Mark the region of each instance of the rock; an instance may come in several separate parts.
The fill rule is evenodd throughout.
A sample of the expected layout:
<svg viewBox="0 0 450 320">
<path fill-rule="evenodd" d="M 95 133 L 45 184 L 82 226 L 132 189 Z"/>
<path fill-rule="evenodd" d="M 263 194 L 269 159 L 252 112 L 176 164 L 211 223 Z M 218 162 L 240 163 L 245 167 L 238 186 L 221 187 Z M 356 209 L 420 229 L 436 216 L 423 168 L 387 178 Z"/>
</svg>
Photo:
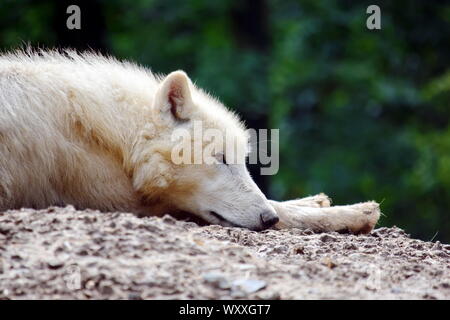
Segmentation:
<svg viewBox="0 0 450 320">
<path fill-rule="evenodd" d="M 305 230 L 301 230 L 301 234 L 304 235 L 312 235 L 316 233 L 312 230 L 310 229 L 303 229 Z"/>
<path fill-rule="evenodd" d="M 320 236 L 320 240 L 323 242 L 332 242 L 337 241 L 337 238 L 331 235 L 327 234 L 322 234 L 324 235 Z"/>
<path fill-rule="evenodd" d="M 294 254 L 298 254 L 302 255 L 305 254 L 305 250 L 304 246 L 299 245 L 293 248 L 293 250 Z"/>
<path fill-rule="evenodd" d="M 263 280 L 253 279 L 239 279 L 232 282 L 232 290 L 235 291 L 241 291 L 247 294 L 253 293 L 258 291 L 266 287 L 267 283 Z"/>
<path fill-rule="evenodd" d="M 128 299 L 131 300 L 142 300 L 142 297 L 140 293 L 136 292 L 131 292 L 130 294 L 129 292 Z"/>
<path fill-rule="evenodd" d="M 261 293 L 260 292 L 257 296 L 258 299 L 267 300 L 277 300 L 281 299 L 281 296 L 279 292 L 275 291 L 276 292 L 271 292 L 265 293 L 267 292 Z"/>
<path fill-rule="evenodd" d="M 4 225 L 0 225 L 0 234 L 2 234 L 6 236 L 7 235 L 12 231 L 12 228 L 9 226 L 5 224 Z"/>
<path fill-rule="evenodd" d="M 256 269 L 256 266 L 251 264 L 240 264 L 236 266 L 238 268 L 236 269 L 245 270 L 249 270 Z"/>
<path fill-rule="evenodd" d="M 100 293 L 104 295 L 108 295 L 108 296 L 113 294 L 114 292 L 114 290 L 112 286 L 108 284 L 102 284 L 99 288 Z"/>
<path fill-rule="evenodd" d="M 51 269 L 54 269 L 52 270 L 58 269 L 64 266 L 64 262 L 58 259 L 52 259 L 47 262 L 47 266 Z"/>
<path fill-rule="evenodd" d="M 437 250 L 442 250 L 443 248 L 442 243 L 441 245 L 440 241 L 436 241 L 432 248 L 432 249 Z"/>
<path fill-rule="evenodd" d="M 397 287 L 395 287 L 391 289 L 391 292 L 395 294 L 399 294 L 403 292 L 403 290 Z"/>
<path fill-rule="evenodd" d="M 211 272 L 207 273 L 202 275 L 202 276 L 205 281 L 210 284 L 218 288 L 223 289 L 227 289 L 231 287 L 229 280 L 221 273 L 214 272 Z"/>
<path fill-rule="evenodd" d="M 358 250 L 358 247 L 353 243 L 348 243 L 344 245 L 344 249 L 349 250 Z"/>
<path fill-rule="evenodd" d="M 11 256 L 11 260 L 16 261 L 21 261 L 22 259 L 22 257 L 20 255 L 16 254 Z"/>
<path fill-rule="evenodd" d="M 324 260 L 323 258 L 322 264 L 326 266 L 330 269 L 334 269 L 337 265 L 336 263 L 331 260 L 331 258 L 327 257 Z"/>
<path fill-rule="evenodd" d="M 134 229 L 134 224 L 132 222 L 128 221 L 127 222 L 123 224 L 124 228 L 129 229 Z"/>
<path fill-rule="evenodd" d="M 169 215 L 164 215 L 162 219 L 163 222 L 170 225 L 175 225 L 177 221 L 171 216 Z"/>
</svg>

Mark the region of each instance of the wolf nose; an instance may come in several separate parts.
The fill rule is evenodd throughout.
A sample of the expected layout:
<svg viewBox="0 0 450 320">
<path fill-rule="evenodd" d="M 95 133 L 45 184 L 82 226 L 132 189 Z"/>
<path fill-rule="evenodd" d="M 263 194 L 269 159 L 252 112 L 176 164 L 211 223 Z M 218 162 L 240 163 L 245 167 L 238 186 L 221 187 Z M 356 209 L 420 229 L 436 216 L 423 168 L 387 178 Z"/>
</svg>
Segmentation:
<svg viewBox="0 0 450 320">
<path fill-rule="evenodd" d="M 264 227 L 265 228 L 269 228 L 278 222 L 279 220 L 278 216 L 273 212 L 268 210 L 269 211 L 264 211 L 261 215 L 261 220 Z"/>
</svg>

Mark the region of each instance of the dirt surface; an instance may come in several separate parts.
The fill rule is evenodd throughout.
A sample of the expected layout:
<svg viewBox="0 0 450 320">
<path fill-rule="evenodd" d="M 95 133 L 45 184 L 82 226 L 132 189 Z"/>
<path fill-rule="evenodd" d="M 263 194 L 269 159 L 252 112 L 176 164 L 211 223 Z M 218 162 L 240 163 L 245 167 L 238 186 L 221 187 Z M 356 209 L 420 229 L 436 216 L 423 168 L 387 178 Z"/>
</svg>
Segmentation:
<svg viewBox="0 0 450 320">
<path fill-rule="evenodd" d="M 379 299 L 450 299 L 450 245 L 412 240 L 399 228 L 380 228 L 367 235 L 343 235 L 335 233 L 315 234 L 311 231 L 294 229 L 279 231 L 272 230 L 261 232 L 215 226 L 200 227 L 193 223 L 177 221 L 170 217 L 141 219 L 125 213 L 102 213 L 94 211 L 77 211 L 71 207 L 42 210 L 23 210 L 0 213 L 0 298 L 7 299 L 177 299 Z"/>
</svg>

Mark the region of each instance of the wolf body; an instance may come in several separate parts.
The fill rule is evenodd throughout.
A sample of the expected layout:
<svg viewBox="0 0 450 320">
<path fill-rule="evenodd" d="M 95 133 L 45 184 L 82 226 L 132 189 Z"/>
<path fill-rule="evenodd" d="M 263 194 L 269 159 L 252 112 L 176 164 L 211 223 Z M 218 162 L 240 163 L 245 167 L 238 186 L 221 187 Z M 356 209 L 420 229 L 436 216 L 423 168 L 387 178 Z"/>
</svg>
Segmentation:
<svg viewBox="0 0 450 320">
<path fill-rule="evenodd" d="M 0 211 L 24 207 L 43 208 L 50 206 L 71 204 L 80 209 L 89 208 L 105 211 L 124 211 L 144 215 L 187 212 L 210 223 L 260 230 L 271 227 L 278 228 L 296 227 L 327 231 L 369 232 L 376 224 L 380 213 L 378 203 L 369 202 L 346 206 L 332 206 L 329 198 L 323 194 L 285 202 L 270 201 L 261 192 L 250 176 L 245 166 L 245 155 L 248 151 L 248 136 L 241 121 L 219 101 L 195 86 L 183 71 L 175 71 L 166 76 L 159 76 L 140 66 L 91 53 L 81 54 L 67 51 L 62 53 L 52 52 L 27 53 L 17 52 L 0 56 Z M 191 133 L 195 121 L 201 122 L 204 129 L 212 129 L 232 136 L 244 153 L 240 163 L 227 163 L 226 148 L 211 150 L 209 156 L 215 159 L 215 163 L 185 164 L 174 164 L 172 152 L 176 142 L 171 138 L 173 131 L 182 128 Z M 206 142 L 198 141 L 203 152 L 206 147 Z"/>
</svg>

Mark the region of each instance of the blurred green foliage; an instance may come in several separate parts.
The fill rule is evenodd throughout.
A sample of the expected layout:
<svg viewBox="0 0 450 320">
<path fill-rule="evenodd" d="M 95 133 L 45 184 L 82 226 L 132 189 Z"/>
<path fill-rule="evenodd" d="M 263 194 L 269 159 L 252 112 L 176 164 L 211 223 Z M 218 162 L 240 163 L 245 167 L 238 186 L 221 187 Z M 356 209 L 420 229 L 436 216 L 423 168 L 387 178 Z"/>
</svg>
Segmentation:
<svg viewBox="0 0 450 320">
<path fill-rule="evenodd" d="M 98 48 L 119 57 L 139 62 L 163 73 L 178 69 L 185 69 L 198 85 L 218 96 L 226 104 L 239 112 L 248 123 L 258 127 L 280 128 L 280 172 L 268 181 L 268 195 L 280 200 L 324 192 L 333 197 L 336 205 L 373 199 L 382 203 L 382 225 L 398 225 L 414 235 L 427 240 L 434 238 L 450 242 L 450 65 L 450 3 L 442 1 L 377 1 L 382 13 L 382 30 L 367 30 L 366 25 L 368 1 L 280 0 L 255 1 L 207 0 L 178 1 L 158 0 L 111 0 L 89 2 L 97 4 L 100 14 L 85 9 L 86 1 L 81 3 L 83 31 L 90 32 L 89 28 L 104 28 L 103 39 L 98 39 Z M 0 47 L 6 50 L 17 47 L 24 43 L 52 47 L 70 42 L 71 33 L 55 31 L 65 27 L 64 1 L 3 0 L 0 6 Z M 80 34 L 76 48 L 91 47 L 96 48 L 95 41 Z"/>
</svg>

